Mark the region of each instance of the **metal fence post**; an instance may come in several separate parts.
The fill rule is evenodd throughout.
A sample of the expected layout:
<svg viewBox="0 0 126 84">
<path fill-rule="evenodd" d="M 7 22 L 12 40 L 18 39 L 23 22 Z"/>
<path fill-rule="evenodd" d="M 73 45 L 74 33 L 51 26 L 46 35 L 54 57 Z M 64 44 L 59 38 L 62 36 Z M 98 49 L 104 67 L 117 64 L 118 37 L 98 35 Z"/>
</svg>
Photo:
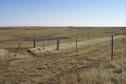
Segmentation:
<svg viewBox="0 0 126 84">
<path fill-rule="evenodd" d="M 114 36 L 112 34 L 111 39 L 111 60 L 113 60 L 114 52 L 114 43 L 113 45 L 114 41 Z"/>
<path fill-rule="evenodd" d="M 76 38 L 76 57 L 78 54 L 78 38 Z"/>
<path fill-rule="evenodd" d="M 43 51 L 45 48 L 45 41 L 43 39 Z"/>
<path fill-rule="evenodd" d="M 33 42 L 33 48 L 37 47 L 36 46 L 36 39 L 34 37 Z"/>
</svg>

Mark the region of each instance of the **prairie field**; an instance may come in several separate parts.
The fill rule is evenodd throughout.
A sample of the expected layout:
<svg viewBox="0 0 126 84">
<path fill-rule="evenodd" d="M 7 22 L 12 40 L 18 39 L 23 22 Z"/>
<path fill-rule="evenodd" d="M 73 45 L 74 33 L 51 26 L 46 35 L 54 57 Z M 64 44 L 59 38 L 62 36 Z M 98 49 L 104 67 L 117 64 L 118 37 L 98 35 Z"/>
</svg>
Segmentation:
<svg viewBox="0 0 126 84">
<path fill-rule="evenodd" d="M 104 28 L 96 27 L 42 27 L 10 27 L 2 28 L 1 26 L 0 31 L 0 84 L 126 84 L 126 32 L 126 28 L 124 27 L 114 27 L 108 28 L 102 27 Z M 46 39 L 44 38 L 50 38 L 54 37 L 67 37 L 67 39 L 60 39 L 59 48 L 59 50 L 56 50 L 57 45 L 57 39 Z M 112 44 L 112 35 L 114 36 L 113 39 L 113 47 Z M 43 37 L 45 40 L 39 40 L 37 39 L 42 39 Z M 24 38 L 28 38 L 26 39 L 24 41 Z M 33 39 L 33 40 L 29 40 L 29 39 Z M 113 53 L 112 55 L 112 51 L 113 49 Z M 36 42 L 34 41 L 35 38 Z M 112 58 L 113 55 L 113 60 Z"/>
</svg>

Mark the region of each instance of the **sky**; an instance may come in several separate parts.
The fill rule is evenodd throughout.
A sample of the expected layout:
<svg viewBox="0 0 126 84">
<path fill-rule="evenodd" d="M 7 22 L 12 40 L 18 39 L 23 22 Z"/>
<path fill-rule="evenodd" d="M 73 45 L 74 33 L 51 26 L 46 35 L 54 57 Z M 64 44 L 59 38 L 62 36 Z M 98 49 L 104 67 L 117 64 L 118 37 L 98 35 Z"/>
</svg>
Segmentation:
<svg viewBox="0 0 126 84">
<path fill-rule="evenodd" d="M 0 0 L 0 26 L 126 26 L 126 0 Z"/>
</svg>

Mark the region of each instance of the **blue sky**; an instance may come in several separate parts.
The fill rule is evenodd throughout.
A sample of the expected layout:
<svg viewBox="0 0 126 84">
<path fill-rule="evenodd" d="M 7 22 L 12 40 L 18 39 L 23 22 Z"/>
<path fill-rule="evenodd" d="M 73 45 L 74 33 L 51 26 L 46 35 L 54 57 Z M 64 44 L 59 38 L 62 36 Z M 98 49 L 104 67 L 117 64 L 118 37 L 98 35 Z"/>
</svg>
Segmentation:
<svg viewBox="0 0 126 84">
<path fill-rule="evenodd" d="M 0 26 L 126 26 L 126 0 L 0 0 Z"/>
</svg>

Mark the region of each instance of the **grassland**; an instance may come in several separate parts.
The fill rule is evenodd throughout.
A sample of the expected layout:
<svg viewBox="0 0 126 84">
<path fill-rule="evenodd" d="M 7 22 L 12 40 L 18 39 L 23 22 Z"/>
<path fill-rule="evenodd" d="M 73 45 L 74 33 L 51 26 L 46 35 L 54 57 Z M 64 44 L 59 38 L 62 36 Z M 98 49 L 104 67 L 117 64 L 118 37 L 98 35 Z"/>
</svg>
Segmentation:
<svg viewBox="0 0 126 84">
<path fill-rule="evenodd" d="M 114 37 L 114 60 L 112 61 L 110 60 L 111 52 L 111 35 L 116 34 L 125 33 L 126 29 L 124 28 L 76 28 L 72 27 L 66 28 L 38 28 L 28 27 L 26 28 L 1 28 L 0 31 L 0 53 L 5 52 L 7 53 L 3 54 L 0 54 L 0 84 L 126 84 L 126 63 L 125 59 L 126 53 L 126 44 L 122 43 L 121 39 L 126 37 L 126 36 L 122 34 Z M 42 52 L 34 54 L 27 52 L 29 48 L 32 48 L 32 42 L 30 41 L 25 41 L 21 46 L 22 50 L 16 51 L 17 46 L 18 46 L 20 41 L 10 41 L 8 40 L 12 39 L 29 36 L 49 36 L 47 35 L 60 36 L 64 36 L 72 38 L 70 39 L 62 40 L 61 43 L 61 49 L 58 51 L 55 50 L 55 41 L 47 41 L 46 40 L 45 45 L 46 43 L 44 52 Z M 75 42 L 75 38 L 78 38 L 78 55 L 76 56 Z M 42 46 L 42 42 L 38 41 L 36 46 L 41 47 Z M 47 49 L 52 49 L 50 50 Z"/>
</svg>

